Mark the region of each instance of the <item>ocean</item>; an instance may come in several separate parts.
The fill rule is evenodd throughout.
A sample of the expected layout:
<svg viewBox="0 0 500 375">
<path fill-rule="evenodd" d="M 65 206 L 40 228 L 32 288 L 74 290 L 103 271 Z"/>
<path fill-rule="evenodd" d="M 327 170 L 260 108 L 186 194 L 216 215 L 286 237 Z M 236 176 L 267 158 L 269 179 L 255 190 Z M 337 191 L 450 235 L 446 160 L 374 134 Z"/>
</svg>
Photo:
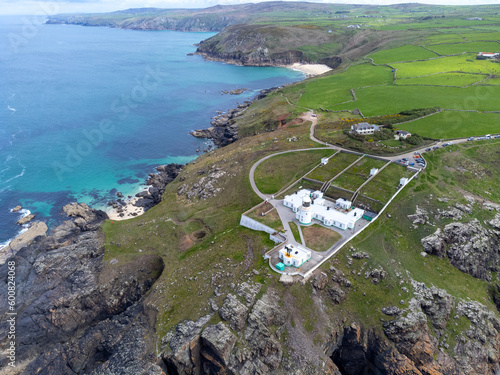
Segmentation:
<svg viewBox="0 0 500 375">
<path fill-rule="evenodd" d="M 284 68 L 262 67 L 245 67 L 206 61 L 201 56 L 187 56 L 196 50 L 194 44 L 215 34 L 202 32 L 138 31 L 65 25 L 46 25 L 27 17 L 0 17 L 0 244 L 6 243 L 23 229 L 15 221 L 29 212 L 52 227 L 63 220 L 61 207 L 71 201 L 85 202 L 96 208 L 104 208 L 107 202 L 116 198 L 116 190 L 126 195 L 134 195 L 157 165 L 169 163 L 184 163 L 194 160 L 207 145 L 206 141 L 189 136 L 189 131 L 210 126 L 210 119 L 218 110 L 225 111 L 253 97 L 262 89 L 298 81 L 304 78 L 302 73 Z M 220 91 L 248 88 L 240 96 L 224 95 Z M 20 204 L 25 210 L 14 214 L 11 209 Z"/>
</svg>

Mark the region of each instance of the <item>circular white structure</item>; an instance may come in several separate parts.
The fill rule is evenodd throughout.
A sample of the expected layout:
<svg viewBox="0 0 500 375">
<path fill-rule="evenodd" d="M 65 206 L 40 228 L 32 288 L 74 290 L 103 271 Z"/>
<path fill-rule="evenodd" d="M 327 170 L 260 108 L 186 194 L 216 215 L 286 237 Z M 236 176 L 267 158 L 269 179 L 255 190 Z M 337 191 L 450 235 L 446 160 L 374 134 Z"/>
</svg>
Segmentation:
<svg viewBox="0 0 500 375">
<path fill-rule="evenodd" d="M 297 218 L 301 224 L 307 225 L 312 223 L 311 197 L 307 196 L 307 195 L 303 197 L 302 201 L 302 205 L 299 209 L 297 216 Z"/>
</svg>

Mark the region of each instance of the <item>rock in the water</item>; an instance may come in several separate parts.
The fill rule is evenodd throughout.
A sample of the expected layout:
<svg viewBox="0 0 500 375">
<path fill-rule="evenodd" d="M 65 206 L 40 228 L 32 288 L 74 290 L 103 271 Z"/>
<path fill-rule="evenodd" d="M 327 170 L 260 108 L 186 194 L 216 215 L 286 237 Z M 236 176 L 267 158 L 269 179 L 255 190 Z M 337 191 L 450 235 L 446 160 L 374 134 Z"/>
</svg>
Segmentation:
<svg viewBox="0 0 500 375">
<path fill-rule="evenodd" d="M 29 214 L 25 216 L 17 221 L 17 224 L 22 225 L 26 224 L 33 220 L 35 217 L 35 215 L 33 214 Z"/>
<path fill-rule="evenodd" d="M 23 208 L 19 205 L 17 206 L 12 209 L 12 213 L 13 211 L 14 213 L 19 211 Z"/>
</svg>

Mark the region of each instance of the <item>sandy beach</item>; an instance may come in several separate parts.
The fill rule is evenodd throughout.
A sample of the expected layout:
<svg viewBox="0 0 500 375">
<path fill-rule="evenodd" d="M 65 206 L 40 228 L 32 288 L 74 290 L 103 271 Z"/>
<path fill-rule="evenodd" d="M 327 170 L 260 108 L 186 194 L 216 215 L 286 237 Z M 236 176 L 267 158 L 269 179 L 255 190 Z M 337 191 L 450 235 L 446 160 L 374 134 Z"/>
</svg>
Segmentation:
<svg viewBox="0 0 500 375">
<path fill-rule="evenodd" d="M 331 68 L 326 65 L 322 64 L 308 64 L 294 63 L 294 64 L 286 66 L 287 68 L 297 70 L 302 72 L 305 73 L 307 77 L 311 77 L 323 74 L 333 69 L 331 69 Z"/>
<path fill-rule="evenodd" d="M 111 220 L 119 221 L 128 219 L 142 215 L 145 212 L 143 207 L 137 207 L 133 204 L 140 198 L 134 197 L 128 200 L 124 200 L 125 206 L 120 206 L 116 209 L 111 206 L 106 212 Z M 121 213 L 124 216 L 120 216 Z"/>
</svg>

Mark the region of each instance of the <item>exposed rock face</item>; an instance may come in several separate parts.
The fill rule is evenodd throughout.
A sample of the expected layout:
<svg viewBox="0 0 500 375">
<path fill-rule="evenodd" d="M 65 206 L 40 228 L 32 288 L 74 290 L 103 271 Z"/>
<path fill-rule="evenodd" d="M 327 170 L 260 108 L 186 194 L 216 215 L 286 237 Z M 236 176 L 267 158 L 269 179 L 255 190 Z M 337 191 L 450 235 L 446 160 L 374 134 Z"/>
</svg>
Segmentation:
<svg viewBox="0 0 500 375">
<path fill-rule="evenodd" d="M 88 231 L 95 230 L 99 227 L 103 220 L 108 219 L 107 215 L 104 211 L 92 209 L 86 203 L 80 203 L 75 202 L 68 204 L 63 207 L 63 212 L 70 217 L 75 217 L 74 223 L 83 231 Z"/>
<path fill-rule="evenodd" d="M 250 101 L 246 101 L 235 108 L 228 110 L 227 113 L 221 114 L 212 118 L 211 125 L 209 128 L 195 130 L 190 133 L 193 137 L 210 139 L 217 147 L 222 147 L 232 143 L 238 140 L 238 127 L 234 119 L 241 116 L 246 109 L 256 100 L 262 99 L 272 92 L 279 88 L 276 87 L 260 90 L 260 94 Z"/>
<path fill-rule="evenodd" d="M 427 211 L 417 206 L 416 209 L 416 213 L 412 215 L 408 215 L 408 219 L 415 225 L 419 225 L 427 223 L 429 219 Z"/>
<path fill-rule="evenodd" d="M 8 258 L 14 255 L 18 251 L 22 248 L 29 245 L 33 241 L 39 237 L 45 237 L 48 230 L 48 228 L 46 224 L 42 222 L 36 222 L 31 224 L 30 228 L 25 232 L 21 234 L 15 238 L 6 246 L 0 250 L 0 264 L 3 264 L 6 260 Z"/>
<path fill-rule="evenodd" d="M 468 223 L 452 223 L 445 226 L 443 230 L 439 229 L 433 234 L 422 239 L 421 241 L 425 252 L 442 257 L 447 256 L 455 267 L 464 272 L 468 273 L 477 278 L 484 280 L 491 280 L 491 271 L 495 271 L 499 270 L 500 258 L 498 243 L 500 236 L 498 231 L 483 228 L 478 220 L 475 219 Z"/>
<path fill-rule="evenodd" d="M 17 296 L 16 304 L 17 318 L 17 362 L 27 364 L 22 374 L 72 374 L 77 373 L 100 374 L 162 374 L 161 369 L 154 364 L 150 344 L 143 340 L 151 331 L 150 320 L 138 302 L 161 273 L 164 264 L 158 256 L 144 256 L 134 263 L 120 267 L 105 268 L 102 261 L 104 253 L 103 239 L 97 231 L 83 231 L 100 223 L 97 218 L 100 214 L 87 209 L 86 205 L 75 205 L 67 206 L 65 212 L 78 218 L 65 223 L 54 230 L 54 234 L 47 237 L 39 237 L 28 246 L 21 249 L 11 260 L 15 261 Z M 0 267 L 0 288 L 7 289 L 7 263 Z M 4 315 L 8 311 L 7 299 L 0 299 L 0 314 Z M 0 366 L 5 367 L 7 360 L 3 353 L 0 357 Z M 7 332 L 7 321 L 0 323 L 0 331 Z"/>
<path fill-rule="evenodd" d="M 18 226 L 19 225 L 23 225 L 28 223 L 34 219 L 35 217 L 35 215 L 33 214 L 29 214 L 25 216 L 17 221 Z"/>
<path fill-rule="evenodd" d="M 302 29 L 294 27 L 288 27 L 269 25 L 237 25 L 227 27 L 220 33 L 200 43 L 196 53 L 213 60 L 220 60 L 243 65 L 271 66 L 278 65 L 290 65 L 298 62 L 307 63 L 312 61 L 298 48 L 304 45 L 310 45 L 312 40 L 317 45 L 332 42 L 335 37 L 320 30 L 312 29 Z M 324 62 L 337 63 L 333 57 Z"/>
<path fill-rule="evenodd" d="M 161 165 L 156 168 L 158 173 L 150 173 L 148 179 L 146 180 L 146 184 L 151 186 L 147 190 L 136 194 L 139 199 L 133 204 L 138 207 L 142 207 L 147 210 L 161 202 L 161 198 L 167 185 L 173 181 L 179 174 L 184 165 L 172 163 L 165 165 Z"/>
<path fill-rule="evenodd" d="M 230 322 L 231 326 L 235 331 L 239 331 L 243 329 L 245 325 L 246 320 L 248 316 L 248 308 L 244 305 L 233 295 L 229 294 L 226 298 L 222 307 L 218 312 L 222 319 Z"/>
<path fill-rule="evenodd" d="M 207 175 L 202 177 L 195 183 L 191 186 L 183 184 L 178 188 L 177 195 L 185 195 L 187 199 L 191 200 L 195 198 L 203 199 L 207 199 L 215 196 L 219 194 L 223 189 L 222 187 L 217 187 L 213 185 L 221 185 L 219 179 L 220 179 L 227 174 L 225 171 L 219 168 L 214 165 L 209 171 L 203 170 L 198 173 L 207 174 Z"/>
<path fill-rule="evenodd" d="M 247 308 L 232 295 L 227 296 L 220 313 L 223 318 L 228 320 L 232 327 L 242 327 L 233 331 L 222 321 L 215 325 L 207 325 L 210 316 L 205 317 L 196 322 L 187 321 L 180 324 L 162 339 L 162 357 L 170 373 L 185 374 L 263 374 L 273 373 L 279 367 L 282 357 L 282 349 L 279 339 L 280 330 L 272 327 L 282 327 L 284 322 L 284 315 L 278 304 L 279 298 L 274 294 L 267 294 L 254 303 L 249 314 Z M 255 288 L 249 288 L 250 284 L 246 284 L 242 289 L 249 291 L 248 301 L 252 301 L 255 296 L 252 292 Z"/>
</svg>

